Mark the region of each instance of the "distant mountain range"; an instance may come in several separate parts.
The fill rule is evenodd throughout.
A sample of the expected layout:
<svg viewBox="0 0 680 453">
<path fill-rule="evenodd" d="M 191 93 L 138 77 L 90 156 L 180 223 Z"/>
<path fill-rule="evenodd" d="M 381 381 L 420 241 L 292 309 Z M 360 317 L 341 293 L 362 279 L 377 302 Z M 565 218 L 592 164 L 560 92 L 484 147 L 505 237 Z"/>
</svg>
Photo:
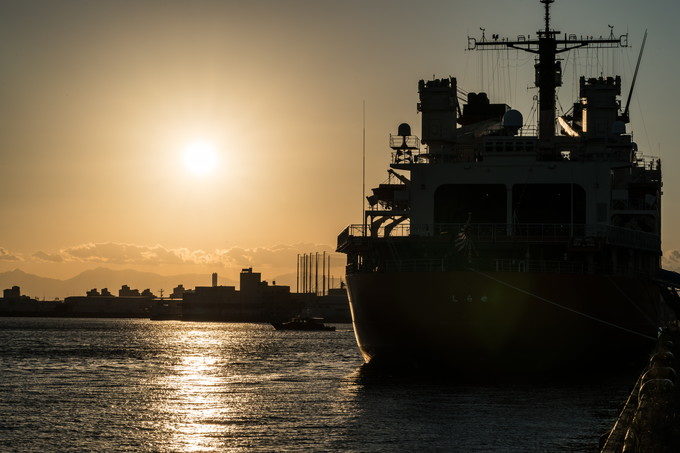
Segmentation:
<svg viewBox="0 0 680 453">
<path fill-rule="evenodd" d="M 143 272 L 129 269 L 125 270 L 115 270 L 102 267 L 93 269 L 87 270 L 71 278 L 64 280 L 43 277 L 25 272 L 19 269 L 11 271 L 0 273 L 0 289 L 8 288 L 15 285 L 20 286 L 22 293 L 38 299 L 46 298 L 51 299 L 57 297 L 62 298 L 73 295 L 84 295 L 87 290 L 94 288 L 108 288 L 115 296 L 123 284 L 142 290 L 148 287 L 157 296 L 160 288 L 164 288 L 166 297 L 179 284 L 183 284 L 185 288 L 210 285 L 210 276 L 205 274 L 194 274 L 162 275 L 150 272 Z M 235 285 L 234 281 L 220 277 L 219 284 L 224 285 Z"/>
</svg>

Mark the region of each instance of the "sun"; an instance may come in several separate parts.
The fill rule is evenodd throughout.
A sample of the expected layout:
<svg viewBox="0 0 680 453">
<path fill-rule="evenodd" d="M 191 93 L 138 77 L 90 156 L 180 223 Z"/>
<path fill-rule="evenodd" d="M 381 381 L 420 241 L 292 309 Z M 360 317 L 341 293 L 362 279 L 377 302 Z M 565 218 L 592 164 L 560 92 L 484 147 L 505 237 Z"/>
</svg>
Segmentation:
<svg viewBox="0 0 680 453">
<path fill-rule="evenodd" d="M 218 163 L 218 154 L 213 144 L 203 141 L 197 141 L 189 144 L 184 148 L 183 159 L 186 169 L 193 174 L 201 176 L 206 175 L 214 171 Z"/>
</svg>

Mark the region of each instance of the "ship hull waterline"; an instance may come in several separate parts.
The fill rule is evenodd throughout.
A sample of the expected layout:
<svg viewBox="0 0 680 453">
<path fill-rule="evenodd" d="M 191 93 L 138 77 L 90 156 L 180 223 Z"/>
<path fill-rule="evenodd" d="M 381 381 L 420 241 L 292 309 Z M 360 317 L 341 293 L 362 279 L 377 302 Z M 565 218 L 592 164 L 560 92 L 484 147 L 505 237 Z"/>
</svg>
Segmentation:
<svg viewBox="0 0 680 453">
<path fill-rule="evenodd" d="M 357 273 L 347 275 L 349 300 L 357 343 L 366 362 L 401 366 L 425 364 L 469 374 L 480 372 L 505 373 L 567 372 L 587 368 L 597 372 L 621 365 L 633 365 L 651 351 L 658 328 L 669 316 L 656 285 L 647 278 L 519 272 L 442 271 L 438 272 Z"/>
</svg>

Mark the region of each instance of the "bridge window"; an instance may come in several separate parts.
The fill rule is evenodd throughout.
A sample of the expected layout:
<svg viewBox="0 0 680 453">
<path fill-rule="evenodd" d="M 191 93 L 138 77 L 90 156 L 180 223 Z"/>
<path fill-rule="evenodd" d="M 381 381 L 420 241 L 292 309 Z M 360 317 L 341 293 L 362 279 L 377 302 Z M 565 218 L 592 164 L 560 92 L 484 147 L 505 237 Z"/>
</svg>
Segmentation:
<svg viewBox="0 0 680 453">
<path fill-rule="evenodd" d="M 471 223 L 506 223 L 506 216 L 507 194 L 505 185 L 501 184 L 449 184 L 438 187 L 434 196 L 434 223 L 466 223 L 470 214 Z"/>
<path fill-rule="evenodd" d="M 586 220 L 586 196 L 585 191 L 581 186 L 574 184 L 518 184 L 513 186 L 513 214 L 515 223 L 569 223 L 584 224 Z"/>
</svg>

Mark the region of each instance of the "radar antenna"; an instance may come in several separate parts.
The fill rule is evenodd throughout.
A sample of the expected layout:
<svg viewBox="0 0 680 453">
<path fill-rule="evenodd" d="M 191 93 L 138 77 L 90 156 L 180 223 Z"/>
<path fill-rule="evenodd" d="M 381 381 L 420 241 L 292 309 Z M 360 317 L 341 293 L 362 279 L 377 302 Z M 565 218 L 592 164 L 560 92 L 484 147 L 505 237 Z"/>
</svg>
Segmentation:
<svg viewBox="0 0 680 453">
<path fill-rule="evenodd" d="M 556 0 L 540 0 L 545 6 L 545 30 L 538 30 L 538 39 L 528 39 L 524 36 L 518 36 L 516 40 L 505 38 L 486 42 L 484 35 L 481 40 L 474 38 L 468 37 L 468 50 L 500 50 L 510 48 L 536 54 L 537 56 L 535 67 L 536 78 L 535 83 L 539 90 L 539 138 L 543 144 L 552 140 L 555 136 L 556 124 L 556 88 L 562 85 L 562 72 L 561 63 L 557 58 L 558 54 L 583 47 L 596 48 L 615 48 L 628 46 L 628 33 L 615 38 L 612 30 L 608 38 L 588 36 L 584 37 L 578 37 L 574 34 L 566 35 L 561 39 L 556 38 L 561 32 L 550 29 L 550 6 Z"/>
<path fill-rule="evenodd" d="M 550 4 L 551 4 L 556 0 L 540 0 L 540 2 L 545 4 L 545 32 L 547 33 L 549 32 L 550 20 Z"/>
</svg>

